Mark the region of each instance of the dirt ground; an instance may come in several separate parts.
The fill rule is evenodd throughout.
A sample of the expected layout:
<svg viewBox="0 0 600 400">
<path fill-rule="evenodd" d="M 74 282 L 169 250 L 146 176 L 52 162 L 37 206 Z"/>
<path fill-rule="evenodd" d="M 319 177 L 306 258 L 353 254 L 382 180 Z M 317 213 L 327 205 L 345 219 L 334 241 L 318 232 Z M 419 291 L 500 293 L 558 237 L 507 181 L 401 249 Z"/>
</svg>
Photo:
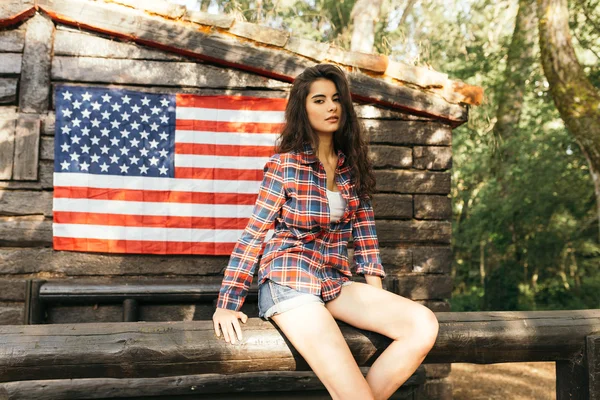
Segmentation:
<svg viewBox="0 0 600 400">
<path fill-rule="evenodd" d="M 453 400 L 556 400 L 555 389 L 555 362 L 531 362 L 529 363 L 509 363 L 482 365 L 457 363 L 452 365 L 452 371 L 450 377 L 453 387 Z"/>
</svg>

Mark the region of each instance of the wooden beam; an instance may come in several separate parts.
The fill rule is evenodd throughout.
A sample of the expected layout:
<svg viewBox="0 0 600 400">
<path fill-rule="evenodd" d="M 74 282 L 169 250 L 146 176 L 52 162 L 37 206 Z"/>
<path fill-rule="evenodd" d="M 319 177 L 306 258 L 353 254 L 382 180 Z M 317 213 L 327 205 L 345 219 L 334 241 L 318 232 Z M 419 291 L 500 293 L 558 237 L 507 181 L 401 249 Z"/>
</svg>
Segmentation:
<svg viewBox="0 0 600 400">
<path fill-rule="evenodd" d="M 16 326 L 0 326 L 0 381 L 105 377 L 110 378 L 138 378 L 163 376 L 167 370 L 172 375 L 208 373 L 229 373 L 273 370 L 302 371 L 310 368 L 272 322 L 251 317 L 243 327 L 243 340 L 233 345 L 216 338 L 212 321 L 71 324 Z M 586 337 L 600 330 L 600 310 L 571 310 L 543 312 L 499 312 L 437 313 L 440 329 L 436 344 L 426 358 L 424 363 L 468 362 L 475 363 L 570 360 L 582 353 Z M 341 330 L 359 366 L 370 366 L 381 352 L 391 343 L 390 339 L 376 333 L 360 330 L 338 321 Z"/>
<path fill-rule="evenodd" d="M 22 53 L 0 53 L 0 74 L 4 74 L 17 75 L 21 73 L 22 63 Z"/>
<path fill-rule="evenodd" d="M 0 52 L 22 52 L 24 47 L 24 41 L 25 31 L 22 29 L 16 29 L 12 30 L 0 31 Z"/>
<path fill-rule="evenodd" d="M 11 180 L 13 169 L 14 145 L 17 116 L 15 107 L 0 107 L 0 180 Z"/>
<path fill-rule="evenodd" d="M 186 86 L 191 87 L 244 89 L 248 87 L 277 89 L 289 87 L 288 83 L 241 71 L 231 70 L 206 64 L 189 62 L 119 59 L 88 57 L 77 57 L 55 56 L 52 61 L 52 79 L 61 81 L 90 82 L 103 82 L 117 84 L 163 86 Z"/>
<path fill-rule="evenodd" d="M 3 28 L 14 25 L 26 19 L 36 12 L 34 0 L 3 0 L 0 4 L 0 28 Z"/>
<path fill-rule="evenodd" d="M 54 30 L 54 24 L 46 15 L 37 14 L 26 23 L 25 45 L 24 47 L 19 99 L 19 111 L 26 113 L 42 113 L 47 112 L 50 102 L 50 70 L 52 55 L 52 45 Z"/>
<path fill-rule="evenodd" d="M 244 42 L 223 34 L 170 20 L 150 16 L 141 11 L 112 4 L 74 0 L 38 0 L 38 7 L 58 22 L 130 40 L 153 47 L 177 53 L 223 66 L 244 70 L 286 82 L 290 82 L 307 67 L 315 65 L 313 61 L 305 59 L 276 48 L 255 45 L 249 42 Z M 445 121 L 454 127 L 467 121 L 467 108 L 461 105 L 449 103 L 438 95 L 409 87 L 396 85 L 358 73 L 348 73 L 354 99 L 374 103 Z"/>
<path fill-rule="evenodd" d="M 224 399 L 223 395 L 230 394 L 229 399 L 248 399 L 261 400 L 274 399 L 273 393 L 279 393 L 279 398 L 303 400 L 329 398 L 327 390 L 313 371 L 270 371 L 268 372 L 248 372 L 236 374 L 210 374 L 174 376 L 167 376 L 155 378 L 128 378 L 124 379 L 102 378 L 12 382 L 0 384 L 0 398 L 15 400 L 51 400 L 62 399 L 67 396 L 72 399 L 89 397 L 90 393 L 97 398 L 107 399 L 112 398 L 121 398 L 159 397 L 165 399 L 189 398 L 191 394 L 198 396 L 210 396 L 214 398 Z M 425 382 L 425 369 L 420 367 L 389 400 L 406 399 L 415 390 L 415 386 Z M 366 376 L 368 367 L 361 367 L 361 373 Z"/>
<path fill-rule="evenodd" d="M 13 165 L 13 180 L 30 180 L 34 181 L 38 179 L 38 171 L 40 132 L 40 119 L 38 115 L 34 114 L 26 114 L 20 113 L 17 122 L 15 134 L 15 145 Z"/>
<path fill-rule="evenodd" d="M 0 104 L 16 103 L 17 91 L 18 78 L 0 78 Z"/>
<path fill-rule="evenodd" d="M 119 276 L 157 276 L 172 275 L 183 276 L 222 275 L 229 259 L 229 256 L 199 256 L 177 255 L 159 256 L 161 255 L 104 254 L 79 252 L 55 251 L 50 248 L 33 247 L 15 248 L 0 247 L 0 263 L 4 274 L 35 274 L 42 272 L 67 276 L 93 277 L 101 274 Z M 449 274 L 452 262 L 452 253 L 449 246 L 429 246 L 416 245 L 403 248 L 381 247 L 380 252 L 386 272 L 407 273 L 417 272 L 435 274 Z M 353 250 L 349 249 L 349 261 L 353 260 Z"/>
<path fill-rule="evenodd" d="M 589 400 L 600 400 L 600 336 L 598 335 L 587 336 L 586 343 L 586 356 L 585 358 L 587 365 L 589 395 Z"/>
</svg>

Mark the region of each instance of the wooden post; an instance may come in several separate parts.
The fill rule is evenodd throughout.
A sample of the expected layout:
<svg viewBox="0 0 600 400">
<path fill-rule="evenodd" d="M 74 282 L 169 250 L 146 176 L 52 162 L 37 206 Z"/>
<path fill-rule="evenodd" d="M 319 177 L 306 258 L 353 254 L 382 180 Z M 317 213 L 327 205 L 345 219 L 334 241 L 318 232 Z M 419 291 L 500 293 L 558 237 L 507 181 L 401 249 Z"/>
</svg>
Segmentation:
<svg viewBox="0 0 600 400">
<path fill-rule="evenodd" d="M 560 360 L 556 362 L 556 400 L 572 400 L 589 399 L 587 369 L 585 363 L 585 352 L 582 350 L 582 355 L 576 359 L 568 360 Z"/>
<path fill-rule="evenodd" d="M 589 400 L 600 400 L 600 335 L 592 335 L 587 337 L 586 343 L 587 371 L 588 375 L 589 395 Z"/>
<path fill-rule="evenodd" d="M 24 325 L 35 324 L 43 324 L 45 320 L 45 308 L 40 299 L 40 287 L 47 281 L 43 280 L 35 279 L 26 281 L 26 298 L 24 320 Z"/>
<path fill-rule="evenodd" d="M 123 302 L 123 322 L 134 322 L 138 321 L 138 301 L 134 299 L 125 299 Z"/>
<path fill-rule="evenodd" d="M 27 22 L 27 26 L 23 56 L 19 98 L 19 111 L 25 113 L 34 113 L 38 114 L 46 112 L 49 108 L 50 90 L 50 78 L 51 56 L 54 28 L 54 24 L 49 18 L 38 13 Z"/>
</svg>

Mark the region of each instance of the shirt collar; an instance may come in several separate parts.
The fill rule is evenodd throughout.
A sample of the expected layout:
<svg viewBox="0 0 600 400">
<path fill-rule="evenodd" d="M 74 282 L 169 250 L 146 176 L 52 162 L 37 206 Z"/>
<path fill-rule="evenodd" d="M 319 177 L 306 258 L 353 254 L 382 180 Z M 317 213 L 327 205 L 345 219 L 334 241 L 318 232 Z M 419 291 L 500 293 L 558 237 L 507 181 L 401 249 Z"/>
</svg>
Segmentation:
<svg viewBox="0 0 600 400">
<path fill-rule="evenodd" d="M 314 153 L 311 144 L 307 142 L 303 142 L 303 150 L 299 152 L 300 156 L 300 161 L 304 164 L 309 164 L 318 161 L 318 159 Z M 340 149 L 337 150 L 338 162 L 337 166 L 340 167 L 343 165 L 345 159 L 345 155 Z"/>
</svg>

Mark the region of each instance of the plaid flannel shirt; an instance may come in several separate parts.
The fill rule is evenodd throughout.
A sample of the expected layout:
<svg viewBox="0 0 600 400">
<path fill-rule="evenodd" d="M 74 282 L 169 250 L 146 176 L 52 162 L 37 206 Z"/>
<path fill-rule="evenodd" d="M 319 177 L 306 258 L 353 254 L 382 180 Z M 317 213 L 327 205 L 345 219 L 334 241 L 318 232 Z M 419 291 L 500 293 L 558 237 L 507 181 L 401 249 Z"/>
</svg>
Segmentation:
<svg viewBox="0 0 600 400">
<path fill-rule="evenodd" d="M 268 278 L 275 282 L 305 293 L 320 295 L 325 302 L 334 299 L 340 292 L 342 283 L 352 276 L 348 259 L 347 244 L 352 234 L 354 245 L 354 259 L 357 274 L 386 277 L 381 262 L 372 206 L 369 200 L 360 200 L 351 181 L 350 167 L 344 165 L 345 155 L 338 150 L 338 162 L 335 172 L 335 181 L 346 203 L 345 212 L 339 221 L 331 223 L 326 188 L 326 171 L 309 144 L 305 143 L 303 151 L 278 154 L 273 155 L 264 167 L 264 175 L 253 212 L 246 227 L 235 246 L 224 274 L 216 307 L 236 310 L 241 309 L 251 283 L 256 266 L 260 263 L 258 274 L 259 284 Z M 263 242 L 266 234 L 275 222 L 273 235 L 263 248 Z"/>
</svg>

